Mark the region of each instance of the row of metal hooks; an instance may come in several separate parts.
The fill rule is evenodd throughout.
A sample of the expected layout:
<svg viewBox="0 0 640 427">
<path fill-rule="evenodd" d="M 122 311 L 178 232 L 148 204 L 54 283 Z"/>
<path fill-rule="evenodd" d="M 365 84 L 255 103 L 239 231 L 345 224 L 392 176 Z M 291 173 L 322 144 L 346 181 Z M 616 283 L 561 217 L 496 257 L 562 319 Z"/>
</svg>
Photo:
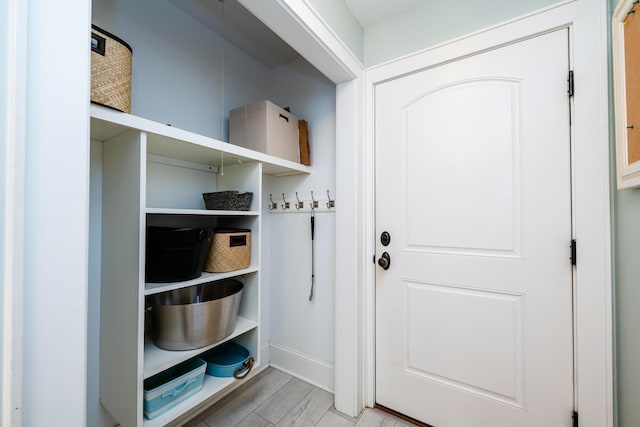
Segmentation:
<svg viewBox="0 0 640 427">
<path fill-rule="evenodd" d="M 297 210 L 305 209 L 305 206 L 308 205 L 312 209 L 318 209 L 320 200 L 316 200 L 314 196 L 314 192 L 310 190 L 311 197 L 311 201 L 300 200 L 298 192 L 295 192 L 295 196 L 296 200 L 293 204 Z M 335 200 L 331 198 L 329 189 L 327 192 L 327 199 L 324 203 L 327 209 L 335 208 Z M 291 209 L 291 203 L 286 198 L 285 193 L 282 193 L 282 202 L 279 207 L 284 210 Z M 269 206 L 269 210 L 278 210 L 278 202 L 273 200 L 273 195 L 271 194 L 269 195 L 270 201 Z"/>
</svg>

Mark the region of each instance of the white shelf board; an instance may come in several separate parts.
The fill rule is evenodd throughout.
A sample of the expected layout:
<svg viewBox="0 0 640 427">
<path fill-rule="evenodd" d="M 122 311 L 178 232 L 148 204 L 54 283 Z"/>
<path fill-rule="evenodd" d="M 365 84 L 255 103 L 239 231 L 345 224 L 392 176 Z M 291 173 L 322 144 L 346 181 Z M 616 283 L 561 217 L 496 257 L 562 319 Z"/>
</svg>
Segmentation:
<svg viewBox="0 0 640 427">
<path fill-rule="evenodd" d="M 143 376 L 145 379 L 163 371 L 179 363 L 187 360 L 198 355 L 211 348 L 212 348 L 243 334 L 257 327 L 258 322 L 239 316 L 238 315 L 234 332 L 229 336 L 222 340 L 211 345 L 193 350 L 177 351 L 171 351 L 162 349 L 156 346 L 150 337 L 145 337 L 144 356 L 144 372 Z"/>
<path fill-rule="evenodd" d="M 241 385 L 244 382 L 261 372 L 265 368 L 256 364 L 249 375 L 243 380 L 238 380 L 232 377 L 216 377 L 205 375 L 202 390 L 195 394 L 160 416 L 152 420 L 144 419 L 143 427 L 161 427 L 166 425 L 182 415 L 218 394 L 222 398 L 222 392 L 230 391 Z"/>
<path fill-rule="evenodd" d="M 310 174 L 312 171 L 311 167 L 295 162 L 252 150 L 239 146 L 228 143 L 222 144 L 225 152 L 225 164 L 230 160 L 235 162 L 252 161 L 259 161 L 263 163 L 263 174 L 270 175 L 283 175 Z"/>
<path fill-rule="evenodd" d="M 259 216 L 259 211 L 233 211 L 227 210 L 185 209 L 163 208 L 148 208 L 146 208 L 146 214 L 156 214 L 179 215 L 190 215 L 213 216 Z"/>
<path fill-rule="evenodd" d="M 194 134 L 184 136 L 189 136 L 189 139 L 183 138 L 178 138 L 174 135 L 160 134 L 147 132 L 147 150 L 149 154 L 170 158 L 178 159 L 189 162 L 216 167 L 221 166 L 223 158 L 226 165 L 232 162 L 223 156 L 223 151 L 222 147 L 227 144 L 220 141 Z M 172 131 L 176 128 L 168 128 Z M 252 161 L 256 160 L 247 160 L 247 162 Z M 196 135 L 198 138 L 192 136 Z"/>
<path fill-rule="evenodd" d="M 188 142 L 194 144 L 200 145 L 209 149 L 219 150 L 223 143 L 222 141 L 184 130 L 118 111 L 102 106 L 91 104 L 90 112 L 91 116 L 91 138 L 103 141 L 124 132 L 128 130 L 137 130 L 160 136 L 172 140 Z"/>
<path fill-rule="evenodd" d="M 257 272 L 259 270 L 257 266 L 252 265 L 245 269 L 235 270 L 230 272 L 220 273 L 211 273 L 203 272 L 200 277 L 186 281 L 166 283 L 145 283 L 145 295 L 150 295 L 200 284 L 244 275 Z"/>
<path fill-rule="evenodd" d="M 283 175 L 308 174 L 312 171 L 311 167 L 255 151 L 177 128 L 97 105 L 91 103 L 91 139 L 103 141 L 129 130 L 145 131 L 148 135 L 147 141 L 149 154 L 163 156 L 191 162 L 220 167 L 222 163 L 226 165 L 249 162 L 263 162 L 263 173 L 269 175 Z"/>
</svg>

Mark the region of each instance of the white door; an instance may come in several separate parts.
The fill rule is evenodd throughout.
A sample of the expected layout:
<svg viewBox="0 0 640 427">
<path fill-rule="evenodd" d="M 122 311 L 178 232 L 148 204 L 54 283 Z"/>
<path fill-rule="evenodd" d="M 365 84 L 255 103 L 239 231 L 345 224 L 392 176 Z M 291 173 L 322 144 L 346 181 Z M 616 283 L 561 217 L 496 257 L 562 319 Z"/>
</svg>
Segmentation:
<svg viewBox="0 0 640 427">
<path fill-rule="evenodd" d="M 570 259 L 571 226 L 570 133 L 569 103 L 567 91 L 568 61 L 568 30 L 560 30 L 380 84 L 375 90 L 376 148 L 376 233 L 389 232 L 391 242 L 384 247 L 377 236 L 377 259 L 386 251 L 392 259 L 388 271 L 377 266 L 376 289 L 376 402 L 436 427 L 559 427 L 572 425 L 573 399 L 572 271 Z"/>
</svg>

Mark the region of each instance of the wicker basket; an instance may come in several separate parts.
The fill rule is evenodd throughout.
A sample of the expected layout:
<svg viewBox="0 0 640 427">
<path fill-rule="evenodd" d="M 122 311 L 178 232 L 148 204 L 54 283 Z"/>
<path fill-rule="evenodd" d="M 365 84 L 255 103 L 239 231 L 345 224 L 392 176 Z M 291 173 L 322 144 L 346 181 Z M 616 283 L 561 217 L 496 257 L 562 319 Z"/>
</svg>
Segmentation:
<svg viewBox="0 0 640 427">
<path fill-rule="evenodd" d="M 91 102 L 112 108 L 123 112 L 130 113 L 131 109 L 132 51 L 129 45 L 117 37 L 92 24 L 91 39 Z"/>
<path fill-rule="evenodd" d="M 203 193 L 203 197 L 206 209 L 211 210 L 225 210 L 244 211 L 248 211 L 250 207 L 253 193 L 251 192 L 240 193 L 237 191 L 220 191 L 222 192 Z"/>
<path fill-rule="evenodd" d="M 250 264 L 250 240 L 251 234 L 250 230 L 238 229 L 240 230 L 215 230 L 208 256 L 203 270 L 207 272 L 218 273 L 226 272 L 248 268 Z"/>
</svg>

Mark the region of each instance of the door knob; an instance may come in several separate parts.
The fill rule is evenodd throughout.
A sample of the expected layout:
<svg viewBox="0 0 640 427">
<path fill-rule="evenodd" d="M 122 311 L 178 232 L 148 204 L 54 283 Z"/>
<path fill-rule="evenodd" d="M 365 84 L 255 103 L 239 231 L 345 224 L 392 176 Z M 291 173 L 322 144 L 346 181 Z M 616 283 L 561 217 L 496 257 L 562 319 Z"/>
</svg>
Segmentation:
<svg viewBox="0 0 640 427">
<path fill-rule="evenodd" d="M 378 265 L 384 269 L 384 270 L 388 270 L 390 266 L 391 263 L 390 256 L 387 252 L 384 252 L 378 260 Z"/>
</svg>

